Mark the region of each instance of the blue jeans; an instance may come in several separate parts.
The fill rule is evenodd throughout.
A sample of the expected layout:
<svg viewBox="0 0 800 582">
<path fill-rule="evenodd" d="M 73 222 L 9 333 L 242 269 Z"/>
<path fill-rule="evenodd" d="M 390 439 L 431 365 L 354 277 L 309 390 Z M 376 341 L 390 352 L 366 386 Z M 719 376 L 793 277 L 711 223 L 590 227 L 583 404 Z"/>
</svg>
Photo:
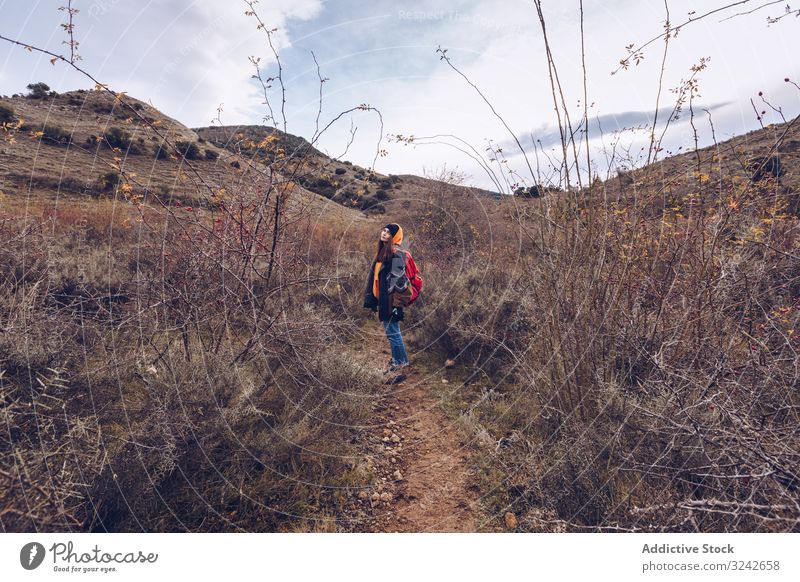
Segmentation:
<svg viewBox="0 0 800 582">
<path fill-rule="evenodd" d="M 407 354 L 401 334 L 399 321 L 394 321 L 388 322 L 384 321 L 382 322 L 391 347 L 392 359 L 396 365 L 408 364 L 409 362 Z"/>
</svg>

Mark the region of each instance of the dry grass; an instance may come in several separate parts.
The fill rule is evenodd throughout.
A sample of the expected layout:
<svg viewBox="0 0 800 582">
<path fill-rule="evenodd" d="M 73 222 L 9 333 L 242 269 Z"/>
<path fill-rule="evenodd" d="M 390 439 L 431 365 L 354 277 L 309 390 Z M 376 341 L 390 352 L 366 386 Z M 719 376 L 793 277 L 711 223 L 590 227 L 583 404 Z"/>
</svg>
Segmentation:
<svg viewBox="0 0 800 582">
<path fill-rule="evenodd" d="M 181 178 L 178 160 L 147 159 L 152 185 L 133 180 L 88 197 L 98 153 L 35 142 L 36 136 L 19 135 L 1 154 L 25 170 L 29 188 L 7 174 L 0 212 L 0 382 L 5 430 L 0 438 L 1 478 L 6 493 L 0 515 L 5 531 L 319 531 L 359 529 L 347 503 L 350 493 L 371 479 L 358 466 L 360 427 L 369 423 L 377 378 L 352 350 L 365 313 L 361 308 L 363 280 L 382 223 L 308 193 L 291 180 L 292 161 L 279 160 L 282 172 L 236 171 L 230 165 L 201 175 L 217 191 Z M 747 180 L 747 158 L 758 154 L 769 132 L 750 137 L 754 150 L 738 152 L 735 144 L 627 173 L 587 190 L 530 200 L 462 197 L 463 189 L 403 177 L 397 191 L 416 200 L 405 209 L 400 198 L 392 201 L 426 283 L 405 335 L 419 363 L 452 357 L 462 366 L 447 405 L 470 435 L 489 528 L 510 509 L 527 530 L 797 531 L 798 524 L 797 339 L 800 327 L 796 181 L 791 163 L 780 182 Z M 157 199 L 147 196 L 153 185 L 176 190 Z M 146 158 L 139 154 L 123 159 L 129 170 Z"/>
<path fill-rule="evenodd" d="M 415 346 L 435 345 L 442 357 L 454 358 L 463 365 L 458 389 L 449 394 L 449 406 L 472 437 L 478 481 L 483 491 L 487 515 L 500 521 L 507 510 L 518 513 L 522 527 L 534 531 L 576 530 L 695 531 L 796 531 L 799 517 L 797 462 L 800 450 L 797 386 L 800 272 L 797 232 L 797 195 L 794 186 L 768 180 L 752 184 L 730 169 L 701 165 L 676 176 L 654 166 L 635 173 L 626 193 L 599 183 L 575 205 L 566 195 L 518 206 L 517 218 L 522 238 L 521 252 L 491 261 L 471 248 L 457 262 L 470 266 L 458 271 L 431 246 L 418 251 L 428 259 L 427 289 L 413 336 Z M 670 165 L 689 163 L 685 158 L 668 161 Z"/>
<path fill-rule="evenodd" d="M 241 226 L 256 217 L 250 199 L 229 197 L 241 203 L 229 213 L 200 213 L 180 207 L 162 210 L 111 200 L 51 203 L 35 199 L 3 204 L 0 317 L 0 383 L 5 428 L 0 443 L 4 497 L 1 520 L 4 531 L 252 531 L 348 529 L 359 526 L 344 512 L 351 493 L 372 477 L 353 470 L 359 426 L 368 424 L 376 373 L 355 355 L 343 362 L 340 345 L 359 324 L 351 316 L 349 278 L 342 278 L 341 292 L 315 296 L 308 289 L 337 286 L 337 262 L 314 264 L 313 277 L 295 267 L 304 256 L 323 256 L 329 237 L 342 237 L 334 222 L 309 238 L 307 215 L 287 211 L 281 256 L 270 284 L 257 275 L 267 268 L 270 252 L 259 247 L 253 264 L 240 252 L 243 244 L 271 240 L 271 231 L 243 240 Z"/>
</svg>

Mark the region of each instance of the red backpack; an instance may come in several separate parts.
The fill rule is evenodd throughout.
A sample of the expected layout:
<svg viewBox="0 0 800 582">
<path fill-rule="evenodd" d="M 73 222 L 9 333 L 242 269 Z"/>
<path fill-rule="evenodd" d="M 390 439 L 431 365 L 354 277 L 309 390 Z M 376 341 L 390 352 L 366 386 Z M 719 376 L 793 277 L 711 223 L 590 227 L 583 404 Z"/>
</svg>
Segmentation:
<svg viewBox="0 0 800 582">
<path fill-rule="evenodd" d="M 419 271 L 412 257 L 410 252 L 406 250 L 406 276 L 408 277 L 412 290 L 412 294 L 410 299 L 408 305 L 412 304 L 419 296 L 422 290 L 423 284 L 423 279 L 419 273 Z"/>
<path fill-rule="evenodd" d="M 419 296 L 422 289 L 423 281 L 418 269 L 411 255 L 408 251 L 402 250 L 405 258 L 405 269 L 404 273 L 405 277 L 401 277 L 397 282 L 392 295 L 392 307 L 406 307 L 412 304 Z"/>
</svg>

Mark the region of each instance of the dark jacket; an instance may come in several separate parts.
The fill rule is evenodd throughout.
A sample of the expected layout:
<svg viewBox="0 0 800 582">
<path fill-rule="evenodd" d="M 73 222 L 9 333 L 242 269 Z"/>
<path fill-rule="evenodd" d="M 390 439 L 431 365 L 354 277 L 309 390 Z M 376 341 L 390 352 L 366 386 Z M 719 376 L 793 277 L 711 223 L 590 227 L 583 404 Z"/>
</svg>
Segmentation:
<svg viewBox="0 0 800 582">
<path fill-rule="evenodd" d="M 380 321 L 402 321 L 404 318 L 403 307 L 392 307 L 392 295 L 398 285 L 403 286 L 407 284 L 406 265 L 406 251 L 396 249 L 391 262 L 383 262 L 378 273 L 378 298 L 375 297 L 373 291 L 374 281 L 375 259 L 371 264 L 364 291 L 364 307 L 378 312 Z"/>
</svg>

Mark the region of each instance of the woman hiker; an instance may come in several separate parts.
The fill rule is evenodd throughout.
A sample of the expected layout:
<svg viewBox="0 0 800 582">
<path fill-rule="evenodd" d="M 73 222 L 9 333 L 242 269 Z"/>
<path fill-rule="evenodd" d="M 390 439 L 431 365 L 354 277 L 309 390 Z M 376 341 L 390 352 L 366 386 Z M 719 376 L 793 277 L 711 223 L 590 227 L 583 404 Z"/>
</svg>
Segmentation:
<svg viewBox="0 0 800 582">
<path fill-rule="evenodd" d="M 401 335 L 399 322 L 404 319 L 403 309 L 416 299 L 422 286 L 422 279 L 419 275 L 417 267 L 408 251 L 398 248 L 403 239 L 403 230 L 397 223 L 390 223 L 383 228 L 380 234 L 376 256 L 369 270 L 364 293 L 364 307 L 378 312 L 379 319 L 383 324 L 391 349 L 392 356 L 384 373 L 400 371 L 409 364 L 407 352 Z M 406 375 L 399 373 L 388 383 L 396 383 L 404 380 Z"/>
</svg>

